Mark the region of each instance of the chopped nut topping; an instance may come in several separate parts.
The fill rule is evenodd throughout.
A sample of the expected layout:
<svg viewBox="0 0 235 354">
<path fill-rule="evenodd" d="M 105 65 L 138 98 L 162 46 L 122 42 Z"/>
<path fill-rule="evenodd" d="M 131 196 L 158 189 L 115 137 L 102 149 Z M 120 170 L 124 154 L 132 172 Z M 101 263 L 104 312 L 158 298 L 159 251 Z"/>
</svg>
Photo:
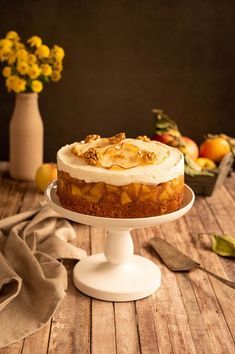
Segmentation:
<svg viewBox="0 0 235 354">
<path fill-rule="evenodd" d="M 88 142 L 94 141 L 100 138 L 100 135 L 92 134 L 90 135 L 88 135 L 85 139 L 85 143 L 90 143 Z"/>
<path fill-rule="evenodd" d="M 144 150 L 140 150 L 139 153 L 139 154 L 141 158 L 144 163 L 153 163 L 156 159 L 157 157 L 155 153 L 153 152 L 148 151 Z"/>
<path fill-rule="evenodd" d="M 145 135 L 141 136 L 139 136 L 135 139 L 141 140 L 145 142 L 149 142 L 152 140 L 150 139 Z"/>
<path fill-rule="evenodd" d="M 84 159 L 87 163 L 87 164 L 92 165 L 94 166 L 99 164 L 99 153 L 97 149 L 93 148 L 89 148 L 88 150 L 79 156 L 79 157 Z"/>
<path fill-rule="evenodd" d="M 77 149 L 77 142 L 71 149 L 71 151 L 74 155 L 79 156 L 79 151 Z"/>
<path fill-rule="evenodd" d="M 109 138 L 109 142 L 112 144 L 116 144 L 125 139 L 126 138 L 125 133 L 121 132 L 123 133 L 116 134 L 116 135 Z"/>
</svg>

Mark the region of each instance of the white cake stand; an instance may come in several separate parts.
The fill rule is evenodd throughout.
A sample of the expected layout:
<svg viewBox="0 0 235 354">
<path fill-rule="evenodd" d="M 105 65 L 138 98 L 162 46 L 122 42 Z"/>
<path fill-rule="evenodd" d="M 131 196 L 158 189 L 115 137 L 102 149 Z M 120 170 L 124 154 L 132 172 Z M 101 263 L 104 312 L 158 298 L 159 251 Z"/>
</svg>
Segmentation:
<svg viewBox="0 0 235 354">
<path fill-rule="evenodd" d="M 193 204 L 195 196 L 192 190 L 186 184 L 183 206 L 178 211 L 163 215 L 154 217 L 121 219 L 117 218 L 108 218 L 98 217 L 77 213 L 69 210 L 62 207 L 57 196 L 57 183 L 55 180 L 45 191 L 46 199 L 50 206 L 57 212 L 64 217 L 73 221 L 92 226 L 106 228 L 108 232 L 103 253 L 92 255 L 85 258 L 78 262 L 73 271 L 73 280 L 76 287 L 82 292 L 92 297 L 109 301 L 130 301 L 140 299 L 149 296 L 159 288 L 161 279 L 161 274 L 157 265 L 151 261 L 141 256 L 133 254 L 133 243 L 130 230 L 137 228 L 150 227 L 164 223 L 168 223 L 181 217 L 189 211 Z"/>
</svg>

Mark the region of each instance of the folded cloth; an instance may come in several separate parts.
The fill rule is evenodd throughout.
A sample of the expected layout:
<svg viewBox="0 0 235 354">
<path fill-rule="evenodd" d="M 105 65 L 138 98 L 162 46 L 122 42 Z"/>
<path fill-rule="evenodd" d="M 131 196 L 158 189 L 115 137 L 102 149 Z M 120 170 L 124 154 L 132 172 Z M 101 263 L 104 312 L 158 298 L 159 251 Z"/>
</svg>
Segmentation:
<svg viewBox="0 0 235 354">
<path fill-rule="evenodd" d="M 25 212 L 0 220 L 0 347 L 6 346 L 23 338 L 38 330 L 48 322 L 55 312 L 58 306 L 66 294 L 67 284 L 67 275 L 65 267 L 59 260 L 62 259 L 72 259 L 79 260 L 86 257 L 86 252 L 68 243 L 76 237 L 75 232 L 71 224 L 56 213 L 48 205 L 44 205 L 37 209 Z"/>
</svg>

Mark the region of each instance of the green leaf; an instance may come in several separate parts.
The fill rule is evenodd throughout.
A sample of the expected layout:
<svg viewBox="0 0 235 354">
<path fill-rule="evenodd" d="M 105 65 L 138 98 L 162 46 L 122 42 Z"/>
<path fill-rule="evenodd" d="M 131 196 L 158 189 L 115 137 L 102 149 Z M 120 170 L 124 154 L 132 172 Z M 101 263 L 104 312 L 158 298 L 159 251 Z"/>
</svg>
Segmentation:
<svg viewBox="0 0 235 354">
<path fill-rule="evenodd" d="M 235 238 L 229 235 L 219 235 L 213 234 L 212 239 L 212 250 L 217 254 L 223 256 L 231 257 L 235 257 Z"/>
<path fill-rule="evenodd" d="M 155 130 L 158 130 L 159 128 L 168 131 L 171 129 L 177 130 L 178 132 L 178 128 L 176 122 L 171 119 L 167 114 L 163 113 L 163 111 L 159 109 L 153 109 L 152 111 L 153 113 Z"/>
<path fill-rule="evenodd" d="M 165 121 L 165 123 L 163 120 L 162 122 L 158 122 L 158 124 L 157 125 L 159 129 L 164 129 L 169 127 L 169 123 Z"/>
</svg>

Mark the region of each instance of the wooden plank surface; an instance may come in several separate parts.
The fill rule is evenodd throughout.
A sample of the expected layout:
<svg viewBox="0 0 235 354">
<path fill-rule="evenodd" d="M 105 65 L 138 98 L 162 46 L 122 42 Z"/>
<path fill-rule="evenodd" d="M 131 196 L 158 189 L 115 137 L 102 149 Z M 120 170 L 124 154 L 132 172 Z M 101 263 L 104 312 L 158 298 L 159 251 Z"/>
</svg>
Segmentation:
<svg viewBox="0 0 235 354">
<path fill-rule="evenodd" d="M 232 175 L 211 197 L 197 197 L 194 206 L 188 214 L 175 222 L 147 229 L 132 230 L 135 253 L 139 254 L 150 259 L 160 267 L 162 278 L 161 285 L 158 291 L 151 296 L 141 300 L 129 302 L 110 302 L 93 299 L 79 292 L 74 286 L 72 280 L 72 271 L 75 261 L 63 261 L 68 273 L 69 287 L 67 294 L 52 320 L 40 330 L 21 341 L 0 349 L 0 354 L 52 354 L 57 353 L 70 354 L 115 354 L 196 353 L 226 353 L 231 354 L 235 352 L 235 290 L 227 287 L 212 277 L 199 270 L 182 273 L 173 273 L 164 266 L 153 249 L 149 247 L 148 240 L 153 236 L 164 238 L 207 268 L 220 275 L 235 281 L 235 259 L 228 259 L 218 256 L 211 251 L 211 233 L 228 233 L 235 236 L 235 175 Z M 44 198 L 37 190 L 34 183 L 17 182 L 9 179 L 7 172 L 7 164 L 0 164 L 0 217 L 3 218 L 22 211 L 28 210 L 38 205 Z M 73 224 L 77 234 L 74 244 L 85 249 L 89 255 L 102 252 L 106 235 L 105 230 L 77 224 Z"/>
</svg>

